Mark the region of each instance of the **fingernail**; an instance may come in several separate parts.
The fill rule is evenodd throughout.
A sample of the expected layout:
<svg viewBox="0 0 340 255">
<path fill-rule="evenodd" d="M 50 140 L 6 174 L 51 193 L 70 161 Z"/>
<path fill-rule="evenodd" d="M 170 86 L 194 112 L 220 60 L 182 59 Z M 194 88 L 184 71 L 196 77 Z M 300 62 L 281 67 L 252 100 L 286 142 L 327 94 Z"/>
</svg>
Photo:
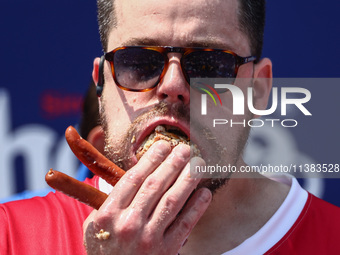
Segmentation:
<svg viewBox="0 0 340 255">
<path fill-rule="evenodd" d="M 174 154 L 178 157 L 181 157 L 183 161 L 185 161 L 189 160 L 190 156 L 190 147 L 188 145 L 180 144 L 181 145 L 177 145 L 173 150 Z"/>
<path fill-rule="evenodd" d="M 167 156 L 170 151 L 171 148 L 169 143 L 164 141 L 157 141 L 156 143 L 151 146 L 150 150 L 149 150 L 151 154 L 156 154 L 162 157 L 163 157 Z"/>
<path fill-rule="evenodd" d="M 200 190 L 200 198 L 202 202 L 207 203 L 210 201 L 212 195 L 210 191 L 211 190 L 205 189 L 207 188 L 203 188 L 201 189 Z"/>
<path fill-rule="evenodd" d="M 203 178 L 204 174 L 204 172 L 199 170 L 202 168 L 200 167 L 205 165 L 205 161 L 201 158 L 197 157 L 195 157 L 191 159 L 190 164 L 190 171 L 191 177 L 196 178 Z"/>
</svg>

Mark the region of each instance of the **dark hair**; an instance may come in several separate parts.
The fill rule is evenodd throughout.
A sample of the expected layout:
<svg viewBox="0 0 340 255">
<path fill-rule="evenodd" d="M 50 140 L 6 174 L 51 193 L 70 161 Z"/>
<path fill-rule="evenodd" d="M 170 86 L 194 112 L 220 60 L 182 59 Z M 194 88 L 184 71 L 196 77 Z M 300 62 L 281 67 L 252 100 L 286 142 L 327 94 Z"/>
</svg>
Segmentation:
<svg viewBox="0 0 340 255">
<path fill-rule="evenodd" d="M 92 79 L 89 87 L 86 93 L 83 103 L 83 109 L 81 118 L 79 126 L 79 131 L 81 136 L 85 139 L 87 139 L 89 133 L 92 129 L 98 125 L 100 125 L 99 109 L 98 98 L 96 92 L 96 87 Z"/>
<path fill-rule="evenodd" d="M 114 0 L 97 0 L 97 15 L 99 30 L 100 38 L 102 46 L 104 51 L 107 52 L 108 48 L 108 37 L 110 30 L 116 26 L 117 25 L 115 11 L 114 4 Z"/>
<path fill-rule="evenodd" d="M 239 21 L 241 30 L 248 36 L 250 42 L 251 50 L 251 54 L 257 57 L 258 61 L 261 57 L 263 45 L 264 30 L 265 24 L 265 0 L 239 0 Z"/>
<path fill-rule="evenodd" d="M 263 40 L 265 21 L 265 0 L 238 0 L 240 5 L 239 10 L 239 17 L 240 27 L 241 31 L 245 33 L 249 38 L 250 43 L 251 47 L 251 54 L 256 56 L 258 59 L 261 57 L 263 44 Z M 105 52 L 108 50 L 108 35 L 111 29 L 117 25 L 117 24 L 114 6 L 114 0 L 97 0 L 98 14 L 98 20 L 99 30 L 102 46 Z"/>
</svg>

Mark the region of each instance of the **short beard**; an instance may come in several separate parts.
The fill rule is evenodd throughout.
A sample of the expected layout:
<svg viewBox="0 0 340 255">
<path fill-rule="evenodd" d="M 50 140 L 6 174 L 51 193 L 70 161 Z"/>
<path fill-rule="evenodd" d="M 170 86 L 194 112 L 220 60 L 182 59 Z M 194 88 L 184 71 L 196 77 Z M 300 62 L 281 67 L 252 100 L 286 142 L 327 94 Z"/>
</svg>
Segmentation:
<svg viewBox="0 0 340 255">
<path fill-rule="evenodd" d="M 206 160 L 206 165 L 212 164 L 213 165 L 219 165 L 221 166 L 231 164 L 229 165 L 238 167 L 238 166 L 243 157 L 243 152 L 249 136 L 250 131 L 250 127 L 246 126 L 237 134 L 236 139 L 232 145 L 235 149 L 231 153 L 225 150 L 225 145 L 219 143 L 217 139 L 212 139 L 209 141 L 215 149 L 217 157 L 213 160 L 209 160 L 211 159 Z M 196 189 L 205 187 L 209 189 L 213 194 L 217 192 L 221 187 L 225 186 L 232 177 L 232 171 L 231 173 L 222 174 L 213 178 L 207 178 L 203 179 L 198 185 Z M 204 129 L 204 135 L 206 139 L 209 139 L 215 135 L 208 129 Z M 250 112 L 245 118 L 249 119 L 249 117 L 253 116 Z M 229 143 L 227 146 L 231 146 Z M 224 154 L 228 153 L 228 155 Z"/>
<path fill-rule="evenodd" d="M 105 135 L 105 147 L 104 149 L 106 157 L 108 158 L 120 167 L 125 170 L 129 169 L 133 166 L 130 161 L 131 161 L 130 151 L 131 143 L 137 131 L 141 130 L 145 128 L 146 124 L 152 120 L 157 117 L 167 116 L 171 116 L 175 119 L 180 120 L 184 122 L 188 122 L 190 118 L 190 113 L 188 108 L 181 105 L 171 105 L 161 102 L 153 107 L 147 111 L 138 116 L 130 125 L 126 130 L 125 135 L 118 141 L 113 141 L 110 133 L 107 119 L 105 111 L 104 100 L 102 102 L 101 118 L 101 122 Z"/>
<path fill-rule="evenodd" d="M 112 141 L 109 130 L 108 122 L 105 111 L 104 100 L 102 100 L 102 105 L 100 114 L 102 127 L 105 133 L 105 154 L 107 158 L 126 171 L 132 167 L 130 154 L 131 141 L 137 130 L 144 128 L 146 123 L 158 116 L 169 116 L 187 123 L 190 119 L 190 110 L 182 105 L 171 105 L 161 102 L 146 112 L 137 117 L 130 125 L 127 129 L 124 136 L 118 141 Z M 230 164 L 235 165 L 242 155 L 242 153 L 249 135 L 249 128 L 244 128 L 243 131 L 239 133 L 234 145 L 235 149 L 234 155 Z M 208 188 L 213 194 L 219 189 L 225 185 L 231 177 L 230 175 L 219 178 L 214 178 L 204 179 L 198 184 L 197 189 L 204 187 Z M 208 129 L 201 126 L 198 121 L 191 120 L 191 125 L 202 128 L 199 130 L 204 130 L 204 135 L 206 139 L 213 136 L 212 132 Z M 221 145 L 215 140 L 210 140 L 209 143 L 218 151 L 222 152 L 225 145 Z M 222 156 L 220 161 L 223 161 Z"/>
</svg>

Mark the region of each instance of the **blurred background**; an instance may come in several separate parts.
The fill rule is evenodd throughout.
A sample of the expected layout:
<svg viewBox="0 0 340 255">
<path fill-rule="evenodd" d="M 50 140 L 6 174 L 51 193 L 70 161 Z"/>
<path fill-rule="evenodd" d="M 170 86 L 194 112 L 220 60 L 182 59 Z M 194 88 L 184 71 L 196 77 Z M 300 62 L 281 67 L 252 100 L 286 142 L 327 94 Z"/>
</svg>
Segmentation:
<svg viewBox="0 0 340 255">
<path fill-rule="evenodd" d="M 44 177 L 50 167 L 75 176 L 79 163 L 69 150 L 64 138 L 64 132 L 68 125 L 77 125 L 80 119 L 83 97 L 91 81 L 92 64 L 95 57 L 102 55 L 96 19 L 96 1 L 75 0 L 71 1 L 62 0 L 55 2 L 41 0 L 25 1 L 14 0 L 1 2 L 0 15 L 1 40 L 0 55 L 0 177 L 0 200 L 25 190 L 37 190 L 46 188 Z M 268 57 L 273 61 L 274 76 L 278 78 L 335 78 L 340 77 L 339 51 L 340 39 L 339 1 L 333 0 L 322 2 L 315 0 L 305 1 L 272 1 L 267 2 L 267 20 L 263 56 Z M 250 140 L 247 150 L 256 149 L 257 153 L 246 157 L 250 163 L 257 164 L 275 161 L 273 154 L 288 158 L 291 162 L 320 163 L 339 163 L 340 141 L 339 133 L 340 121 L 338 117 L 340 86 L 336 86 L 337 80 L 327 83 L 326 90 L 313 84 L 312 99 L 309 106 L 316 111 L 321 108 L 326 109 L 309 120 L 309 124 L 297 128 L 255 131 Z M 318 196 L 340 207 L 340 179 L 308 178 L 300 180 L 303 186 Z"/>
</svg>

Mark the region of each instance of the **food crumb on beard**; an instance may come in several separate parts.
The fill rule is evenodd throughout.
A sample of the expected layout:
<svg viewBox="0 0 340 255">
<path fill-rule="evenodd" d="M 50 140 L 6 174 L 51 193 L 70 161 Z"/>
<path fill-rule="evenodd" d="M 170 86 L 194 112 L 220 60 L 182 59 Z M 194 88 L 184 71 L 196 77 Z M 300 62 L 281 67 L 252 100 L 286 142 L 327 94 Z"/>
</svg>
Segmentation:
<svg viewBox="0 0 340 255">
<path fill-rule="evenodd" d="M 134 134 L 131 140 L 131 144 L 135 143 L 136 139 L 136 138 Z"/>
</svg>

